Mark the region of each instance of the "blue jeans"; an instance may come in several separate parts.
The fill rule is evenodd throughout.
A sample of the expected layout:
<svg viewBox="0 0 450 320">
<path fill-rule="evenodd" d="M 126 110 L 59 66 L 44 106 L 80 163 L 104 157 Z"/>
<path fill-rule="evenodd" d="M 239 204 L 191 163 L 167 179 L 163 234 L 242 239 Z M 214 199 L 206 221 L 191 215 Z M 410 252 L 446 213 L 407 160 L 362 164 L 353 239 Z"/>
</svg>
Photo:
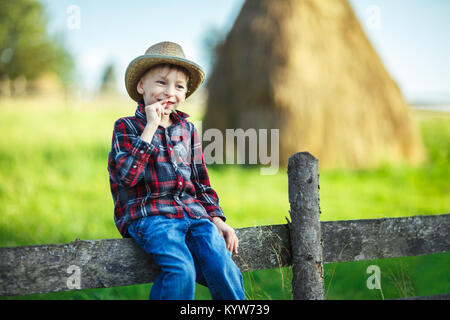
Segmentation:
<svg viewBox="0 0 450 320">
<path fill-rule="evenodd" d="M 174 300 L 194 300 L 195 281 L 208 287 L 213 299 L 237 300 L 245 298 L 241 272 L 231 258 L 231 254 L 226 248 L 225 241 L 214 224 L 207 219 L 194 219 L 185 214 L 185 218 L 177 219 L 171 219 L 161 215 L 145 217 L 134 221 L 128 228 L 128 232 L 145 251 L 153 256 L 154 261 L 160 266 L 161 272 L 155 281 L 151 289 L 149 298 L 157 300 L 163 299 Z"/>
</svg>

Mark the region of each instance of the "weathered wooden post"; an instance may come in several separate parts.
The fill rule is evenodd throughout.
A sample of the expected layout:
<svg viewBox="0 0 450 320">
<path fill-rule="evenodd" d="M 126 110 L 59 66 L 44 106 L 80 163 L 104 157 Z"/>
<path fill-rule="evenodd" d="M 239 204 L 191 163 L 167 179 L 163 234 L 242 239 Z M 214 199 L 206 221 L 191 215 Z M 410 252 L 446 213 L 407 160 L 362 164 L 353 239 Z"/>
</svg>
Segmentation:
<svg viewBox="0 0 450 320">
<path fill-rule="evenodd" d="M 318 160 L 308 152 L 301 152 L 295 154 L 289 158 L 288 167 L 288 180 L 291 223 L 289 224 L 292 253 L 292 264 L 293 276 L 292 280 L 293 300 L 320 300 L 324 299 L 323 265 L 322 252 L 322 243 L 320 223 L 319 190 Z"/>
</svg>

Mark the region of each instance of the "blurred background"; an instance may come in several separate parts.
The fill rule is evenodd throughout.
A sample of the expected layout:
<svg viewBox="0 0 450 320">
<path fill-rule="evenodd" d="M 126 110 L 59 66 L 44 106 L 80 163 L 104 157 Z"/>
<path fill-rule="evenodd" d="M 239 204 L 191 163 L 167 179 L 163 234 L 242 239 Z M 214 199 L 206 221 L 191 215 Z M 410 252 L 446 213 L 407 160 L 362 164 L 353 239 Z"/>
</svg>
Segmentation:
<svg viewBox="0 0 450 320">
<path fill-rule="evenodd" d="M 209 170 L 212 185 L 218 193 L 229 223 L 233 228 L 284 223 L 289 211 L 286 166 L 289 155 L 307 150 L 319 159 L 321 220 L 362 219 L 448 213 L 450 207 L 450 44 L 447 39 L 450 28 L 450 1 L 386 0 L 307 0 L 263 1 L 250 0 L 190 1 L 98 1 L 0 0 L 0 247 L 71 242 L 76 239 L 103 239 L 120 237 L 113 220 L 113 204 L 109 186 L 107 160 L 115 119 L 133 114 L 137 105 L 127 96 L 124 85 L 124 72 L 129 62 L 155 43 L 168 40 L 181 44 L 187 57 L 201 65 L 208 75 L 203 85 L 180 109 L 191 115 L 191 121 L 203 121 L 203 128 L 280 128 L 280 169 L 276 175 L 261 175 L 258 165 L 210 165 Z M 450 293 L 449 253 L 426 256 L 324 265 L 326 299 L 388 299 L 406 296 Z M 291 272 L 289 268 L 244 273 L 247 299 L 291 299 Z M 11 299 L 147 299 L 151 285 L 134 286 L 16 297 Z M 367 289 L 366 267 L 375 264 L 380 266 L 382 291 Z M 208 289 L 199 286 L 195 298 L 210 299 Z"/>
</svg>

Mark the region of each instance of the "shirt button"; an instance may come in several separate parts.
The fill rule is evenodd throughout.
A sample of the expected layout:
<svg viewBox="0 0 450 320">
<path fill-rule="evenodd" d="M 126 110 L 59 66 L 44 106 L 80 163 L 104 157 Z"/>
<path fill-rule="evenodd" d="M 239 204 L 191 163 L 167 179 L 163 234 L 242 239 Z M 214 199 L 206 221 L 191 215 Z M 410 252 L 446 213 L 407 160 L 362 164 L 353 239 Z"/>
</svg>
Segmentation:
<svg viewBox="0 0 450 320">
<path fill-rule="evenodd" d="M 136 169 L 137 167 L 137 165 L 133 165 L 133 168 Z"/>
<path fill-rule="evenodd" d="M 169 150 L 172 151 L 172 147 L 169 147 Z"/>
<path fill-rule="evenodd" d="M 182 186 L 182 182 L 180 180 L 179 185 Z"/>
<path fill-rule="evenodd" d="M 144 152 L 144 150 L 140 150 L 140 153 L 143 154 Z"/>
</svg>

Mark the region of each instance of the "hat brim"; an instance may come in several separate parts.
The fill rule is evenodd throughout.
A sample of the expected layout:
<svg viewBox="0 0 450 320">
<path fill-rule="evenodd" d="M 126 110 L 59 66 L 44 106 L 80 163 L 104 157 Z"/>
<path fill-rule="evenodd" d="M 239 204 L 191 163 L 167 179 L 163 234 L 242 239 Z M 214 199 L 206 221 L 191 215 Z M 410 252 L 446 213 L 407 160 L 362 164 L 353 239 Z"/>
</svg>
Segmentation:
<svg viewBox="0 0 450 320">
<path fill-rule="evenodd" d="M 141 55 L 130 62 L 125 73 L 125 83 L 126 89 L 129 95 L 133 100 L 137 101 L 141 99 L 142 95 L 137 92 L 137 85 L 143 74 L 146 71 L 153 66 L 166 63 L 177 65 L 185 68 L 190 73 L 190 79 L 187 89 L 186 98 L 190 96 L 200 85 L 204 79 L 204 73 L 201 67 L 189 60 L 177 57 L 173 57 L 165 55 L 151 54 Z"/>
</svg>

